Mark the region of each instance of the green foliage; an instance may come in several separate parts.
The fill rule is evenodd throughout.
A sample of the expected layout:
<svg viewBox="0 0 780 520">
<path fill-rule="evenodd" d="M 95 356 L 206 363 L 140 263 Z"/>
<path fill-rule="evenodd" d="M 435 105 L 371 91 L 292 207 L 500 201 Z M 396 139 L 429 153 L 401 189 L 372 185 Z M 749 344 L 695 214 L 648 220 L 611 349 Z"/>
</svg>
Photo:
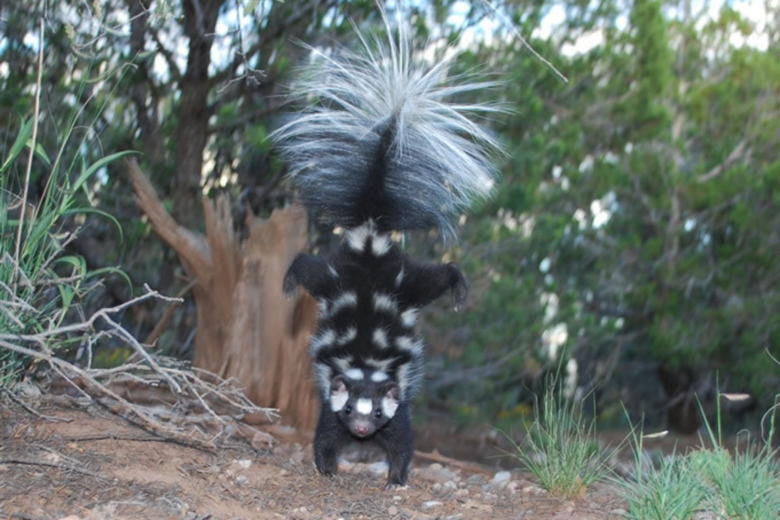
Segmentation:
<svg viewBox="0 0 780 520">
<path fill-rule="evenodd" d="M 706 503 L 708 509 L 730 519 L 741 520 L 757 520 L 771 518 L 780 510 L 780 487 L 778 480 L 777 464 L 772 451 L 766 445 L 761 448 L 749 447 L 738 448 L 733 456 L 728 451 L 721 447 L 693 452 L 689 457 L 695 476 L 704 480 L 710 490 Z"/>
<path fill-rule="evenodd" d="M 496 125 L 509 150 L 495 198 L 469 217 L 463 232 L 465 244 L 457 254 L 474 284 L 467 330 L 458 316 L 457 350 L 472 354 L 448 358 L 448 370 L 469 369 L 507 359 L 492 375 L 462 394 L 454 390 L 449 395 L 479 403 L 479 409 L 494 418 L 531 398 L 528 389 L 555 362 L 543 337 L 560 324 L 567 326 L 566 352 L 591 371 L 579 373 L 584 392 L 601 384 L 599 396 L 632 395 L 640 388 L 658 384 L 656 380 L 610 377 L 627 362 L 689 371 L 694 376 L 692 391 L 717 370 L 727 370 L 730 388 L 751 392 L 764 406 L 774 397 L 766 390 L 779 384 L 777 368 L 768 363 L 764 348 L 780 338 L 780 319 L 775 311 L 780 295 L 772 282 L 780 273 L 775 257 L 780 179 L 776 151 L 780 143 L 780 62 L 776 59 L 777 37 L 766 49 L 733 44 L 732 35 L 749 33 L 750 25 L 728 6 L 711 21 L 675 10 L 670 4 L 653 0 L 636 0 L 628 11 L 609 1 L 600 12 L 589 11 L 591 27 L 603 31 L 604 40 L 586 53 L 563 53 L 560 42 L 577 40 L 579 19 L 567 18 L 557 37 L 530 42 L 570 80 L 564 84 L 527 52 L 510 43 L 491 43 L 463 57 L 464 69 L 490 62 L 507 82 L 500 96 L 515 111 Z M 614 13 L 619 12 L 627 25 L 618 23 Z"/>
<path fill-rule="evenodd" d="M 624 497 L 628 505 L 628 517 L 637 520 L 690 520 L 699 509 L 705 497 L 706 489 L 698 479 L 691 469 L 689 459 L 673 456 L 662 458 L 658 466 L 638 476 L 636 481 L 628 481 L 623 484 Z"/>
<path fill-rule="evenodd" d="M 636 87 L 625 107 L 632 131 L 631 138 L 639 140 L 661 137 L 668 133 L 671 117 L 668 107 L 670 92 L 673 84 L 672 69 L 672 53 L 668 45 L 668 36 L 666 30 L 666 22 L 662 14 L 662 3 L 657 0 L 635 0 L 630 18 L 635 34 L 631 42 L 636 55 L 634 66 L 634 77 Z"/>
<path fill-rule="evenodd" d="M 695 513 L 705 511 L 721 518 L 740 520 L 761 520 L 775 517 L 780 509 L 780 469 L 772 443 L 774 439 L 774 421 L 771 422 L 767 438 L 760 443 L 750 442 L 738 444 L 731 452 L 723 446 L 721 438 L 722 425 L 721 409 L 718 403 L 714 426 L 704 418 L 710 447 L 703 447 L 686 455 L 664 457 L 657 466 L 646 468 L 643 450 L 643 436 L 634 434 L 635 478 L 618 480 L 628 505 L 629 517 L 640 520 L 651 519 L 670 519 L 683 520 L 694 518 Z"/>
<path fill-rule="evenodd" d="M 583 496 L 588 487 L 605 476 L 608 470 L 607 462 L 614 452 L 601 449 L 595 435 L 595 421 L 584 418 L 581 401 L 566 399 L 553 385 L 549 385 L 543 394 L 541 402 L 537 403 L 532 424 L 526 427 L 526 435 L 522 446 L 515 445 L 516 457 L 540 482 L 544 488 L 554 495 L 570 498 Z"/>
<path fill-rule="evenodd" d="M 461 242 L 445 254 L 462 265 L 472 285 L 472 302 L 463 314 L 435 312 L 425 332 L 431 343 L 431 397 L 443 400 L 469 420 L 509 421 L 527 410 L 545 372 L 568 356 L 579 362 L 579 385 L 585 393 L 599 384 L 600 409 L 614 410 L 618 395 L 632 400 L 641 386 L 658 395 L 655 378 L 638 379 L 627 367 L 643 366 L 651 374 L 658 365 L 691 372 L 699 382 L 727 367 L 729 388 L 752 392 L 765 405 L 780 382 L 763 349 L 780 343 L 777 236 L 780 225 L 780 69 L 778 32 L 756 28 L 732 5 L 717 12 L 687 12 L 684 5 L 656 0 L 585 2 L 460 2 L 432 0 L 402 7 L 416 35 L 439 39 L 420 55 L 434 58 L 450 42 L 465 50 L 457 64 L 459 73 L 481 73 L 504 84 L 475 95 L 504 104 L 513 111 L 492 121 L 508 152 L 496 160 L 503 173 L 494 197 L 467 215 Z M 302 4 L 296 2 L 216 1 L 220 23 L 215 38 L 192 37 L 183 3 L 157 2 L 149 13 L 129 13 L 134 3 L 61 1 L 47 7 L 43 82 L 47 104 L 41 120 L 30 181 L 38 214 L 25 228 L 24 260 L 31 274 L 50 254 L 36 252 L 36 245 L 62 237 L 64 222 L 82 222 L 97 239 L 92 258 L 100 265 L 122 265 L 134 278 L 164 289 L 176 276 L 174 254 L 164 247 L 138 215 L 129 188 L 111 163 L 117 150 L 138 149 L 167 209 L 188 229 L 199 226 L 197 197 L 226 191 L 250 203 L 259 214 L 291 200 L 279 181 L 285 170 L 266 138 L 293 107 L 279 102 L 306 51 L 293 42 L 301 39 L 322 49 L 355 43 L 351 23 L 379 28 L 376 4 L 371 0 Z M 20 194 L 24 151 L 29 141 L 36 56 L 30 38 L 37 26 L 36 7 L 13 1 L 4 7 L 0 59 L 0 140 L 3 189 Z M 188 72 L 182 49 L 209 47 L 205 68 Z M 186 315 L 163 341 L 162 349 L 183 343 L 192 317 Z M 521 44 L 518 34 L 530 39 L 529 43 L 569 79 L 565 83 Z M 61 262 L 47 267 L 86 276 L 84 264 Z M 13 219 L 1 214 L 4 240 L 15 231 Z M 79 300 L 63 288 L 51 306 Z M 766 45 L 740 45 L 738 40 L 765 35 Z M 185 172 L 181 162 L 188 154 L 204 159 Z M 152 310 L 138 329 L 151 329 L 160 313 Z M 126 235 L 122 237 L 107 214 L 118 215 Z M 564 15 L 548 32 L 549 13 Z M 768 18 L 778 17 L 778 7 L 769 5 Z M 83 211 L 87 201 L 103 213 Z M 388 14 L 394 19 L 398 6 L 390 3 Z M 467 385 L 452 374 L 469 375 Z M 563 343 L 548 340 L 555 330 Z M 200 104 L 186 104 L 200 93 Z M 191 137 L 200 128 L 202 141 Z"/>
<path fill-rule="evenodd" d="M 0 169 L 0 331 L 3 341 L 15 341 L 18 335 L 45 334 L 63 325 L 80 304 L 99 276 L 119 272 L 114 267 L 90 270 L 82 257 L 63 253 L 65 246 L 74 239 L 77 232 L 76 221 L 91 213 L 105 217 L 122 231 L 116 219 L 102 211 L 84 205 L 91 189 L 90 184 L 100 170 L 127 153 L 113 153 L 87 163 L 86 138 L 78 139 L 73 143 L 76 128 L 84 123 L 82 110 L 74 113 L 55 140 L 41 132 L 46 127 L 31 119 L 20 123 L 16 137 L 11 145 L 0 149 L 3 153 Z M 13 380 L 25 363 L 24 356 L 3 347 L 0 351 L 0 386 Z M 46 171 L 46 182 L 34 205 L 29 201 L 30 183 L 26 181 L 26 172 Z M 52 351 L 83 341 L 83 336 L 62 334 L 53 342 L 42 338 L 34 347 L 43 345 Z M 42 143 L 56 143 L 57 154 L 47 154 Z M 76 150 L 70 161 L 64 160 L 70 145 Z M 32 156 L 25 152 L 33 148 L 33 134 L 37 137 Z"/>
</svg>

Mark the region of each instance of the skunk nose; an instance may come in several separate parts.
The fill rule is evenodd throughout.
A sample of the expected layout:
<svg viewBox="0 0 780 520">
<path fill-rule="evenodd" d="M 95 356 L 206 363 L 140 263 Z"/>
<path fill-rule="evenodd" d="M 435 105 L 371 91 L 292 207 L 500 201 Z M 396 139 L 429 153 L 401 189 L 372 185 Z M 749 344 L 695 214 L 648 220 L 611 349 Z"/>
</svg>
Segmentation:
<svg viewBox="0 0 780 520">
<path fill-rule="evenodd" d="M 357 426 L 355 426 L 355 432 L 359 435 L 364 435 L 368 432 L 368 428 L 367 426 L 359 425 Z"/>
</svg>

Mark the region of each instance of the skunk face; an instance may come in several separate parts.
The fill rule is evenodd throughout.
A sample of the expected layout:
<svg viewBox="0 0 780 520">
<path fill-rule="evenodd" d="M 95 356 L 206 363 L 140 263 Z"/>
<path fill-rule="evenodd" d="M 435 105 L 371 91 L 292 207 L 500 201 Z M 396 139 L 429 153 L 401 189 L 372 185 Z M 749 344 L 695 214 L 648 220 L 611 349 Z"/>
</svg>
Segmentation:
<svg viewBox="0 0 780 520">
<path fill-rule="evenodd" d="M 399 405 L 399 396 L 398 387 L 393 381 L 386 381 L 378 383 L 366 378 L 356 380 L 338 375 L 331 381 L 330 401 L 330 407 L 353 436 L 360 438 L 368 438 L 384 427 L 394 415 Z"/>
</svg>

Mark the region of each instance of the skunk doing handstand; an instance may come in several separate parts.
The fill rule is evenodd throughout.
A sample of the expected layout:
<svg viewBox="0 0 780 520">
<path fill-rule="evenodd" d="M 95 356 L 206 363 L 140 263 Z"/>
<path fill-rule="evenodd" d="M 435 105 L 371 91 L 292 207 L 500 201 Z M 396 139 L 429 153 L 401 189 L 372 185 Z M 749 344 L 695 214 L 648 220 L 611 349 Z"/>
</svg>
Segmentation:
<svg viewBox="0 0 780 520">
<path fill-rule="evenodd" d="M 309 213 L 345 230 L 342 246 L 325 258 L 302 254 L 293 261 L 284 279 L 284 290 L 288 294 L 301 284 L 320 304 L 320 323 L 310 342 L 314 376 L 323 402 L 314 440 L 315 464 L 321 473 L 334 474 L 340 448 L 355 439 L 376 441 L 386 452 L 389 465 L 388 486 L 405 485 L 413 450 L 413 436 L 410 420 L 410 401 L 419 387 L 423 369 L 423 341 L 414 333 L 418 310 L 450 289 L 456 306 L 463 302 L 468 291 L 464 277 L 454 264 L 419 263 L 403 255 L 390 232 L 438 228 L 445 238 L 454 237 L 453 219 L 476 199 L 489 195 L 496 174 L 488 153 L 499 148 L 493 136 L 469 119 L 468 115 L 497 110 L 489 105 L 448 102 L 451 97 L 494 85 L 488 82 L 460 84 L 448 83 L 447 72 L 452 55 L 430 66 L 415 60 L 405 28 L 401 27 L 394 36 L 385 18 L 388 42 L 360 37 L 363 52 L 327 55 L 311 49 L 316 58 L 294 90 L 298 96 L 314 98 L 316 102 L 272 135 L 291 168 L 290 177 Z"/>
</svg>

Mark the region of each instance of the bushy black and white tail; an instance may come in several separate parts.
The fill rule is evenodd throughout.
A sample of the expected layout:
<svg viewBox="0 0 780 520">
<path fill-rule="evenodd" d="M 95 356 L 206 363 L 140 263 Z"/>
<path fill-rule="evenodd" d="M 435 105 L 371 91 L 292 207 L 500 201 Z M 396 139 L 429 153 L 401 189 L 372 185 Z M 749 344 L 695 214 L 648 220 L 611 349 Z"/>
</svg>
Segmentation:
<svg viewBox="0 0 780 520">
<path fill-rule="evenodd" d="M 371 219 L 380 231 L 438 228 L 446 238 L 454 236 L 454 220 L 461 211 L 490 193 L 496 175 L 489 156 L 500 147 L 494 137 L 469 117 L 499 110 L 494 105 L 461 103 L 456 100 L 466 93 L 494 86 L 493 82 L 463 82 L 448 74 L 454 53 L 429 65 L 414 55 L 406 30 L 401 26 L 394 34 L 383 12 L 388 36 L 386 40 L 359 35 L 362 45 L 359 52 L 340 52 L 331 56 L 312 47 L 313 59 L 302 80 L 293 86 L 293 94 L 316 102 L 272 135 L 291 168 L 290 176 L 305 206 L 315 215 L 335 225 L 351 229 Z"/>
</svg>

